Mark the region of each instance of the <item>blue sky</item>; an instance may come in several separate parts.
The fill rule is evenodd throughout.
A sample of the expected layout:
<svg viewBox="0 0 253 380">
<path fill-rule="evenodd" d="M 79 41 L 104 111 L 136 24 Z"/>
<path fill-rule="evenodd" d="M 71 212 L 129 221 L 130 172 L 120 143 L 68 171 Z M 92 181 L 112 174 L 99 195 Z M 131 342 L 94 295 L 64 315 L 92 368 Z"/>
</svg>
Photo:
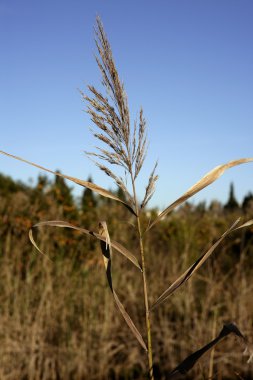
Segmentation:
<svg viewBox="0 0 253 380">
<path fill-rule="evenodd" d="M 89 132 L 90 121 L 77 88 L 84 90 L 88 84 L 100 85 L 100 76 L 94 58 L 95 49 L 93 29 L 96 15 L 100 15 L 111 44 L 119 73 L 125 84 L 133 121 L 141 105 L 148 123 L 150 144 L 149 153 L 138 187 L 141 196 L 154 161 L 159 160 L 158 173 L 160 177 L 151 205 L 162 208 L 179 196 L 208 171 L 217 165 L 234 159 L 253 156 L 253 2 L 249 0 L 208 0 L 158 0 L 154 1 L 78 0 L 68 1 L 0 0 L 0 40 L 1 46 L 0 95 L 0 126 L 1 134 L 0 149 L 20 156 L 55 170 L 59 169 L 64 173 L 84 179 L 91 174 L 95 183 L 106 188 L 112 187 L 109 178 L 100 173 L 84 155 L 83 150 L 90 150 L 95 143 Z M 250 163 L 230 170 L 214 184 L 194 197 L 192 201 L 218 199 L 224 202 L 227 198 L 229 183 L 233 180 L 238 201 L 253 188 L 253 164 Z M 5 157 L 0 157 L 0 171 L 23 181 L 33 178 L 35 183 L 39 170 Z"/>
</svg>

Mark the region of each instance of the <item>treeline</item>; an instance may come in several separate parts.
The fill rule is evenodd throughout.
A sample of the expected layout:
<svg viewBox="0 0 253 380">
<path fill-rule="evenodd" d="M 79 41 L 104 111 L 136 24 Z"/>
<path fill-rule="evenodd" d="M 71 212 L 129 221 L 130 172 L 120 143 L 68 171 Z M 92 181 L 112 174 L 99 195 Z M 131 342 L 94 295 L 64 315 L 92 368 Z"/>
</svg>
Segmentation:
<svg viewBox="0 0 253 380">
<path fill-rule="evenodd" d="M 57 207 L 61 208 L 62 214 L 71 219 L 76 219 L 80 213 L 84 213 L 88 212 L 93 208 L 100 207 L 107 203 L 111 204 L 111 201 L 94 194 L 90 189 L 84 188 L 82 195 L 78 200 L 73 196 L 72 189 L 62 177 L 56 176 L 55 177 L 54 181 L 50 181 L 46 175 L 39 175 L 35 186 L 25 184 L 20 181 L 15 181 L 10 177 L 0 173 L 0 196 L 7 199 L 11 197 L 13 194 L 24 193 L 30 198 L 31 203 L 41 202 L 41 209 L 46 209 L 54 203 Z M 231 183 L 228 194 L 228 198 L 224 205 L 220 202 L 216 200 L 213 200 L 207 209 L 205 202 L 202 202 L 194 207 L 195 209 L 200 211 L 231 212 L 242 210 L 246 214 L 253 212 L 253 193 L 251 192 L 245 195 L 241 203 L 238 202 L 235 196 L 234 187 L 233 183 Z M 119 197 L 124 199 L 124 195 L 121 188 L 114 193 Z M 92 183 L 92 178 L 88 176 L 87 181 Z"/>
</svg>

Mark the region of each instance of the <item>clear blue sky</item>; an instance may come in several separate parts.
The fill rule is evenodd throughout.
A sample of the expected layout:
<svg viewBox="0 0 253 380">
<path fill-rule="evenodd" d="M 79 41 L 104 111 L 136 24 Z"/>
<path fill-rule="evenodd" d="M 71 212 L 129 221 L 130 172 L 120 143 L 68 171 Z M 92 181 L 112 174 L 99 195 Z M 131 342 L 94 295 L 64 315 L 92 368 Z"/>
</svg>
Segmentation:
<svg viewBox="0 0 253 380">
<path fill-rule="evenodd" d="M 159 159 L 158 171 L 160 179 L 151 205 L 165 206 L 177 197 L 213 167 L 233 159 L 253 156 L 253 0 L 158 0 L 154 1 L 78 0 L 69 1 L 63 0 L 0 0 L 0 42 L 1 46 L 0 95 L 0 149 L 23 157 L 53 169 L 58 169 L 67 174 L 85 179 L 91 174 L 95 183 L 106 188 L 111 186 L 110 180 L 97 170 L 83 154 L 83 150 L 89 150 L 94 143 L 89 131 L 90 122 L 77 88 L 85 90 L 87 84 L 99 84 L 100 78 L 94 59 L 95 46 L 93 29 L 96 15 L 100 15 L 112 46 L 117 67 L 126 87 L 132 112 L 132 120 L 136 117 L 139 107 L 143 106 L 149 129 L 149 156 L 139 186 L 140 195 L 154 160 Z M 253 163 L 232 169 L 214 184 L 193 198 L 194 202 L 213 199 L 226 200 L 230 181 L 234 181 L 236 194 L 239 201 L 249 191 L 253 191 Z M 39 171 L 9 158 L 0 157 L 0 171 L 27 182 L 29 177 L 36 179 Z"/>
</svg>

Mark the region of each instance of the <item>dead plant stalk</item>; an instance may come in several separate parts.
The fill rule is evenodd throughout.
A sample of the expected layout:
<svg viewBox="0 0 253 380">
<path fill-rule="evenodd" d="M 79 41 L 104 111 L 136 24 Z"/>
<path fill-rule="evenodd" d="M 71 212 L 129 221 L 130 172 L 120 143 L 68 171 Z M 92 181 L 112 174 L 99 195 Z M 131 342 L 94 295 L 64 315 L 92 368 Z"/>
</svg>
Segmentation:
<svg viewBox="0 0 253 380">
<path fill-rule="evenodd" d="M 132 186 L 133 188 L 134 198 L 136 206 L 136 216 L 138 229 L 139 241 L 140 253 L 142 264 L 142 269 L 143 289 L 145 306 L 146 318 L 146 326 L 148 345 L 148 352 L 147 350 L 148 357 L 149 371 L 150 379 L 152 380 L 154 379 L 153 368 L 153 361 L 152 346 L 151 325 L 149 308 L 148 293 L 146 274 L 145 255 L 145 253 L 142 233 L 141 224 L 138 207 L 134 179 L 133 180 L 133 175 L 131 175 Z"/>
</svg>

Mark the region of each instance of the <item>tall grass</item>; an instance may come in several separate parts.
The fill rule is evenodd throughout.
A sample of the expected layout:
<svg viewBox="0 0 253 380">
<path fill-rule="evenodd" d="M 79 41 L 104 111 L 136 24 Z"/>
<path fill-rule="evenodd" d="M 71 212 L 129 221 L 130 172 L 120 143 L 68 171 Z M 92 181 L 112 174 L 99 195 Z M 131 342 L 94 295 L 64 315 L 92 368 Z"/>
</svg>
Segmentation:
<svg viewBox="0 0 253 380">
<path fill-rule="evenodd" d="M 36 243 L 33 234 L 34 228 L 44 226 L 53 226 L 73 229 L 99 240 L 106 273 L 107 281 L 116 305 L 126 323 L 146 354 L 147 360 L 146 372 L 149 379 L 154 380 L 154 369 L 152 337 L 152 332 L 156 327 L 157 322 L 153 321 L 154 329 L 151 323 L 152 315 L 158 316 L 157 307 L 169 299 L 174 292 L 187 283 L 190 278 L 198 272 L 206 261 L 229 234 L 252 225 L 252 220 L 239 225 L 240 219 L 236 219 L 226 231 L 201 255 L 186 268 L 182 275 L 173 280 L 170 286 L 155 300 L 151 302 L 149 289 L 153 284 L 149 284 L 148 273 L 153 276 L 153 282 L 157 281 L 154 269 L 147 260 L 149 234 L 162 219 L 169 215 L 174 209 L 217 179 L 229 168 L 252 161 L 253 158 L 240 159 L 218 166 L 209 172 L 200 180 L 161 213 L 151 220 L 147 220 L 145 216 L 145 209 L 155 190 L 155 185 L 158 178 L 156 173 L 157 163 L 153 168 L 147 181 L 144 198 L 139 201 L 136 191 L 136 182 L 139 178 L 147 153 L 147 147 L 146 122 L 141 108 L 138 118 L 132 126 L 126 93 L 117 71 L 110 46 L 99 17 L 96 26 L 96 43 L 98 54 L 96 60 L 102 76 L 102 84 L 106 93 L 101 93 L 93 86 L 88 86 L 89 94 L 81 93 L 88 106 L 87 110 L 94 124 L 93 134 L 100 144 L 95 151 L 86 153 L 103 172 L 115 182 L 125 197 L 121 198 L 97 185 L 52 171 L 14 156 L 13 157 L 29 163 L 42 169 L 68 179 L 90 189 L 104 197 L 109 198 L 124 205 L 129 213 L 134 228 L 137 245 L 134 254 L 122 244 L 112 239 L 106 221 L 99 221 L 96 231 L 79 227 L 61 220 L 52 220 L 35 224 L 30 231 L 30 239 L 36 248 L 43 253 L 44 249 Z M 136 267 L 142 283 L 143 292 L 142 296 L 144 307 L 145 328 L 138 328 L 121 302 L 114 286 L 114 280 L 112 274 L 112 258 L 113 250 L 123 255 L 132 264 Z M 178 378 L 188 372 L 198 361 L 202 355 L 229 334 L 234 334 L 241 338 L 246 345 L 246 339 L 235 325 L 228 322 L 213 340 L 189 356 L 167 374 L 167 378 Z M 45 285 L 45 292 L 42 298 L 45 302 L 39 311 L 39 316 L 45 312 L 51 285 L 48 278 Z M 36 340 L 32 343 L 36 346 Z M 47 364 L 51 368 L 53 364 Z M 162 261 L 161 266 L 166 264 Z"/>
<path fill-rule="evenodd" d="M 0 289 L 0 353 L 1 361 L 0 378 L 4 380 L 28 379 L 59 380 L 143 379 L 146 365 L 145 352 L 136 342 L 134 335 L 129 334 L 127 325 L 122 325 L 122 319 L 115 311 L 111 295 L 107 288 L 98 245 L 90 246 L 93 236 L 83 239 L 79 232 L 42 228 L 36 240 L 40 248 L 50 256 L 51 261 L 31 250 L 26 231 L 37 218 L 63 218 L 63 211 L 53 200 L 48 200 L 48 206 L 41 210 L 41 204 L 24 191 L 0 198 L 0 264 L 1 268 Z M 195 278 L 151 314 L 153 318 L 152 329 L 155 379 L 166 379 L 171 369 L 193 350 L 207 342 L 215 336 L 224 322 L 236 321 L 251 343 L 253 341 L 252 326 L 252 226 L 251 229 L 238 231 L 222 242 L 215 255 L 195 274 Z M 164 283 L 171 283 L 198 257 L 199 253 L 218 238 L 228 223 L 242 215 L 238 212 L 225 215 L 221 211 L 219 216 L 209 210 L 202 213 L 187 206 L 163 219 L 146 238 L 147 276 L 150 284 L 149 297 L 152 305 L 164 287 Z M 115 288 L 128 313 L 134 317 L 135 324 L 144 336 L 142 296 L 141 277 L 128 261 L 115 254 L 113 261 L 113 277 Z M 213 370 L 213 379 L 238 379 L 237 372 L 243 379 L 253 379 L 252 365 L 247 365 L 242 353 L 245 347 L 231 339 L 221 342 L 214 353 Z M 111 205 L 107 223 L 113 239 L 119 240 L 123 246 L 129 245 L 134 252 L 138 247 L 138 242 L 131 225 L 126 225 L 118 231 L 119 219 L 126 219 L 126 213 L 120 205 Z M 208 378 L 210 362 L 207 355 L 189 373 L 187 378 L 196 379 Z M 96 210 L 98 215 L 107 213 L 108 205 L 100 203 Z M 89 216 L 80 214 L 75 223 L 88 223 Z M 148 223 L 147 217 L 143 214 L 143 223 Z M 216 328 L 214 332 L 214 318 L 216 318 Z"/>
</svg>

